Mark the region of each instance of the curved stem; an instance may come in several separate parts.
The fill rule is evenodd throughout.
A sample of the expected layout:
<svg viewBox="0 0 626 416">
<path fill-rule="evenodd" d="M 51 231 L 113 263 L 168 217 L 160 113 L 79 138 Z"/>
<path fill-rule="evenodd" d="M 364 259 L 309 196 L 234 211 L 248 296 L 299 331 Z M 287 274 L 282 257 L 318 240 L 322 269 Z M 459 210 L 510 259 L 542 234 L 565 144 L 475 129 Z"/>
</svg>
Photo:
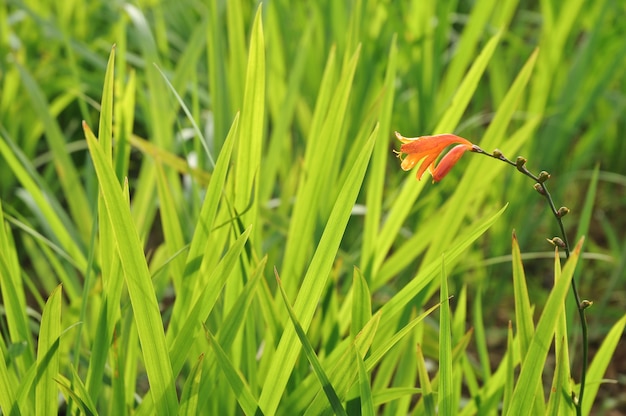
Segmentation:
<svg viewBox="0 0 626 416">
<path fill-rule="evenodd" d="M 529 171 L 526 167 L 524 158 L 515 162 L 510 160 L 503 155 L 500 151 L 496 151 L 492 154 L 486 152 L 475 144 L 472 151 L 501 161 L 508 164 L 516 167 L 518 171 L 535 181 L 541 187 L 536 190 L 545 197 L 556 220 L 559 226 L 564 247 L 566 258 L 570 258 L 570 247 L 562 220 L 562 216 L 559 212 L 555 205 L 551 195 L 545 184 L 547 178 L 543 179 Z M 580 379 L 580 388 L 578 400 L 574 399 L 574 405 L 576 409 L 577 416 L 582 416 L 582 404 L 585 386 L 588 363 L 588 334 L 585 310 L 590 304 L 585 301 L 581 301 L 577 288 L 575 279 L 572 279 L 571 284 L 581 324 L 583 355 L 583 359 Z"/>
</svg>

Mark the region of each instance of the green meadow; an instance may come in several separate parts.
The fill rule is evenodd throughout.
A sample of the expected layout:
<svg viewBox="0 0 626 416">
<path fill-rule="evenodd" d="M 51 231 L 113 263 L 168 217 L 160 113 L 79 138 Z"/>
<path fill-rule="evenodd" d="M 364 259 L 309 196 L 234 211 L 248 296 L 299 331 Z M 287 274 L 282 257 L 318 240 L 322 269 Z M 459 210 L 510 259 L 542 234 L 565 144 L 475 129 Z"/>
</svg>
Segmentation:
<svg viewBox="0 0 626 416">
<path fill-rule="evenodd" d="M 626 203 L 626 8 L 620 0 L 463 1 L 283 0 L 164 0 L 106 1 L 0 0 L 0 413 L 4 415 L 322 415 L 559 415 L 626 414 L 626 218 L 621 211 Z M 423 150 L 447 132 L 460 147 Z M 434 171 L 416 179 L 422 158 Z M 418 139 L 402 145 L 395 134 Z"/>
</svg>

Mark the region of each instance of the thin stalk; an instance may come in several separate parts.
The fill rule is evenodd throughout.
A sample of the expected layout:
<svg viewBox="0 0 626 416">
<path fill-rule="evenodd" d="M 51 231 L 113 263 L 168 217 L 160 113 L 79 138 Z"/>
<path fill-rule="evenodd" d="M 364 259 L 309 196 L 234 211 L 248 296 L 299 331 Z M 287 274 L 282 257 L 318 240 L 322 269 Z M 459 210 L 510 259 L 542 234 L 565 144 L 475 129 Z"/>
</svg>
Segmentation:
<svg viewBox="0 0 626 416">
<path fill-rule="evenodd" d="M 491 153 L 486 152 L 478 146 L 474 145 L 472 151 L 504 162 L 517 168 L 518 171 L 535 181 L 535 188 L 539 193 L 545 197 L 556 220 L 559 226 L 562 240 L 553 242 L 565 250 L 566 259 L 570 257 L 570 247 L 561 217 L 569 211 L 565 208 L 557 209 L 552 197 L 545 183 L 550 176 L 547 172 L 542 171 L 538 176 L 529 171 L 526 167 L 526 158 L 518 157 L 516 161 L 512 161 L 507 158 L 498 150 Z M 581 301 L 577 288 L 575 279 L 572 279 L 571 284 L 576 303 L 581 324 L 583 355 L 579 396 L 577 401 L 573 392 L 572 395 L 577 416 L 582 416 L 582 405 L 585 386 L 588 363 L 588 333 L 585 309 L 592 304 L 588 301 Z"/>
</svg>

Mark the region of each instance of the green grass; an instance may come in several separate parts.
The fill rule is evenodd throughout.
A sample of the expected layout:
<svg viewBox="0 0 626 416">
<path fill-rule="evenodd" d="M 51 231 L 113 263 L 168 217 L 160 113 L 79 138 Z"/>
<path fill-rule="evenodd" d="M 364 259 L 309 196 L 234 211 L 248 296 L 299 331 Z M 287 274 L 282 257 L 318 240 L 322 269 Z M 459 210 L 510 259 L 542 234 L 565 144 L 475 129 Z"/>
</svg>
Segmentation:
<svg viewBox="0 0 626 416">
<path fill-rule="evenodd" d="M 626 321 L 623 309 L 626 238 L 621 211 L 626 180 L 623 113 L 626 101 L 623 6 L 614 1 L 471 2 L 269 1 L 106 2 L 13 0 L 0 3 L 0 404 L 3 414 L 289 414 L 572 414 L 581 387 L 582 331 L 569 283 L 575 278 L 581 296 L 597 303 L 586 310 L 592 353 L 581 414 L 623 409 L 604 373 L 626 371 L 616 358 Z M 551 172 L 550 189 L 556 203 L 572 210 L 563 220 L 573 252 L 567 262 L 544 241 L 559 234 L 558 226 L 528 179 L 506 164 L 468 152 L 440 184 L 401 170 L 392 150 L 400 148 L 394 130 L 409 137 L 454 132 L 489 152 L 497 148 L 513 160 L 522 153 L 530 170 Z"/>
</svg>

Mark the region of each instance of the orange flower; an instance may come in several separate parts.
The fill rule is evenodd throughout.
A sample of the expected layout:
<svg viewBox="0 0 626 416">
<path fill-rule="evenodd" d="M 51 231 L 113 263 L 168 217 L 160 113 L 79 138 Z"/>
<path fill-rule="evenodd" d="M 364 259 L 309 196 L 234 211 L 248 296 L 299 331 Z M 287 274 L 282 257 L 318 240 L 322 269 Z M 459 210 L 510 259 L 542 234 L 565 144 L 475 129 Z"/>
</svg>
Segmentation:
<svg viewBox="0 0 626 416">
<path fill-rule="evenodd" d="M 439 182 L 450 170 L 458 161 L 465 152 L 474 148 L 473 144 L 464 138 L 450 134 L 442 134 L 431 136 L 424 136 L 413 138 L 407 138 L 396 132 L 396 137 L 403 143 L 399 152 L 396 152 L 401 160 L 401 168 L 406 171 L 411 169 L 423 160 L 417 172 L 417 179 L 420 180 L 427 168 L 432 175 L 434 182 Z M 444 155 L 435 167 L 435 161 L 444 150 L 451 144 L 458 144 Z M 402 158 L 406 153 L 406 157 Z"/>
</svg>

